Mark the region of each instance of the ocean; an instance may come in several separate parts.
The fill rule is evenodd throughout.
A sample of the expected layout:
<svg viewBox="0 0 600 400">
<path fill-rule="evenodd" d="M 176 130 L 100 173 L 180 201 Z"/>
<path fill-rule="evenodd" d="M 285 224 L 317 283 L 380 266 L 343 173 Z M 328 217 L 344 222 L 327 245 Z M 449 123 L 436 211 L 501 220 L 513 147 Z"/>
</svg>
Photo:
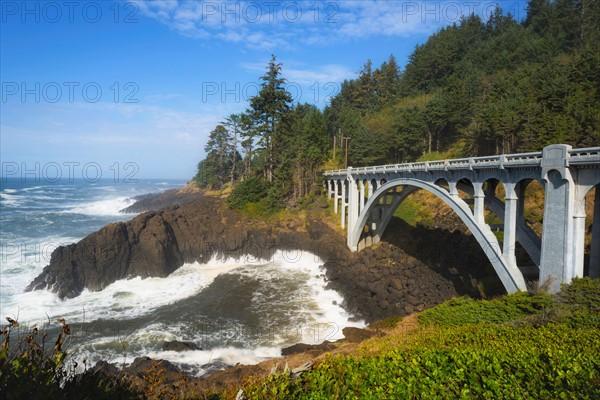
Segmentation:
<svg viewBox="0 0 600 400">
<path fill-rule="evenodd" d="M 166 278 L 137 278 L 117 281 L 97 293 L 86 290 L 76 298 L 62 300 L 48 290 L 25 292 L 25 288 L 49 262 L 52 251 L 58 246 L 76 242 L 110 222 L 130 220 L 136 215 L 119 212 L 135 202 L 134 196 L 162 191 L 183 186 L 186 181 L 141 179 L 134 183 L 114 182 L 110 179 L 91 182 L 84 180 L 49 182 L 15 178 L 0 178 L 0 318 L 10 317 L 19 321 L 23 332 L 34 327 L 56 329 L 60 317 L 70 324 L 72 332 L 64 346 L 72 362 L 77 362 L 79 371 L 102 360 L 125 366 L 140 356 L 165 359 L 174 363 L 187 373 L 197 376 L 237 363 L 250 364 L 281 355 L 281 349 L 299 342 L 313 344 L 342 338 L 342 328 L 348 326 L 363 327 L 364 323 L 355 319 L 341 307 L 343 299 L 337 292 L 327 289 L 322 260 L 312 254 L 299 251 L 277 251 L 269 261 L 247 257 L 220 259 L 214 258 L 206 264 L 186 264 Z M 178 352 L 163 350 L 163 342 L 173 340 L 194 342 L 201 350 Z"/>
</svg>

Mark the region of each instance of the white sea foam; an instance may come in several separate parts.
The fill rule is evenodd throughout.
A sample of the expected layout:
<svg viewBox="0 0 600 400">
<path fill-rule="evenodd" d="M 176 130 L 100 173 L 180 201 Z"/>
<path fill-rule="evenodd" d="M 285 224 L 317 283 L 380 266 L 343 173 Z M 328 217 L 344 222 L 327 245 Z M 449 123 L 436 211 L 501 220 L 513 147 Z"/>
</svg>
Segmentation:
<svg viewBox="0 0 600 400">
<path fill-rule="evenodd" d="M 166 278 L 149 278 L 143 279 L 136 277 L 132 279 L 118 280 L 100 291 L 93 292 L 86 289 L 78 296 L 72 299 L 60 300 L 55 293 L 48 290 L 41 290 L 30 292 L 15 293 L 7 303 L 3 304 L 4 309 L 14 309 L 13 313 L 19 312 L 21 320 L 28 320 L 33 321 L 47 318 L 46 313 L 53 317 L 63 317 L 69 319 L 73 322 L 88 322 L 101 319 L 129 319 L 150 313 L 159 307 L 187 298 L 196 294 L 213 281 L 216 276 L 239 267 L 239 263 L 218 262 L 216 258 L 205 264 L 194 263 L 184 265 Z"/>
<path fill-rule="evenodd" d="M 7 240 L 3 240 L 0 245 L 0 317 L 10 316 L 23 321 L 38 319 L 46 315 L 41 311 L 40 303 L 36 303 L 43 292 L 24 293 L 25 288 L 35 277 L 41 273 L 45 265 L 49 264 L 51 252 L 57 247 L 80 240 L 80 238 L 72 237 L 47 237 L 42 240 L 38 240 L 31 238 L 16 238 L 12 237 Z"/>
<path fill-rule="evenodd" d="M 30 187 L 23 188 L 20 190 L 26 191 L 30 191 L 42 189 L 45 187 L 43 186 L 34 186 Z M 54 186 L 57 187 L 58 187 L 58 185 Z"/>
<path fill-rule="evenodd" d="M 164 359 L 173 363 L 187 367 L 195 376 L 201 376 L 208 372 L 207 365 L 216 363 L 220 363 L 231 366 L 235 365 L 239 363 L 246 365 L 256 364 L 263 361 L 281 356 L 281 348 L 261 346 L 249 349 L 230 347 L 215 348 L 210 350 L 197 350 L 180 352 L 172 351 L 168 351 L 148 352 L 148 357 L 156 359 Z M 282 370 L 285 366 L 281 365 Z"/>
<path fill-rule="evenodd" d="M 93 216 L 122 216 L 121 210 L 133 204 L 135 200 L 130 197 L 120 197 L 116 198 L 112 198 L 93 201 L 86 204 L 73 206 L 64 211 L 66 213 L 79 214 Z"/>
<path fill-rule="evenodd" d="M 10 207 L 18 206 L 21 200 L 22 200 L 22 196 L 12 194 L 4 193 L 0 193 L 0 200 L 1 200 L 0 204 L 4 206 L 12 206 Z"/>
</svg>

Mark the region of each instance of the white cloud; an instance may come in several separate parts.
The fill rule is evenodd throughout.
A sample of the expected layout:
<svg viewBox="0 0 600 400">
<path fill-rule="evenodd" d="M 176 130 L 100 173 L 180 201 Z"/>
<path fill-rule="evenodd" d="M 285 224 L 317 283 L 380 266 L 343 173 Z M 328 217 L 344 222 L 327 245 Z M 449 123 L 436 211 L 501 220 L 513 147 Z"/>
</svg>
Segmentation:
<svg viewBox="0 0 600 400">
<path fill-rule="evenodd" d="M 231 3 L 216 1 L 173 0 L 166 3 L 162 1 L 145 1 L 139 0 L 140 10 L 149 17 L 157 20 L 183 35 L 201 38 L 214 38 L 228 42 L 243 43 L 250 48 L 262 48 L 266 49 L 285 48 L 310 44 L 324 44 L 376 36 L 408 36 L 417 33 L 431 33 L 445 22 L 443 17 L 444 7 L 439 6 L 437 11 L 438 19 L 429 13 L 424 2 L 390 1 L 331 1 L 327 2 L 299 1 L 274 2 L 238 1 Z"/>
<path fill-rule="evenodd" d="M 272 1 L 239 1 L 231 2 L 211 0 L 168 0 L 136 0 L 143 14 L 157 20 L 183 35 L 205 39 L 214 38 L 227 42 L 242 43 L 251 48 L 271 49 L 280 48 L 291 48 L 304 45 L 323 45 L 375 37 L 406 37 L 414 35 L 429 35 L 444 26 L 459 22 L 461 18 L 474 13 L 485 19 L 499 3 L 505 11 L 509 11 L 518 19 L 524 15 L 524 2 L 503 0 L 497 1 L 466 1 L 462 0 L 418 1 L 392 0 Z"/>
<path fill-rule="evenodd" d="M 290 61 L 283 61 L 284 66 L 283 71 L 283 75 L 288 81 L 304 85 L 310 85 L 316 83 L 324 84 L 330 82 L 341 82 L 346 79 L 351 79 L 356 77 L 356 73 L 343 65 L 335 64 L 330 64 L 319 66 L 307 66 L 303 63 L 292 60 Z M 250 72 L 264 74 L 268 60 L 263 60 L 265 61 L 252 63 L 243 63 L 242 67 Z"/>
<path fill-rule="evenodd" d="M 338 83 L 346 79 L 356 78 L 356 73 L 341 65 L 331 64 L 327 64 L 316 69 L 286 68 L 285 74 L 287 77 L 288 81 L 306 85 L 310 85 L 315 83 L 326 84 L 331 82 Z"/>
</svg>

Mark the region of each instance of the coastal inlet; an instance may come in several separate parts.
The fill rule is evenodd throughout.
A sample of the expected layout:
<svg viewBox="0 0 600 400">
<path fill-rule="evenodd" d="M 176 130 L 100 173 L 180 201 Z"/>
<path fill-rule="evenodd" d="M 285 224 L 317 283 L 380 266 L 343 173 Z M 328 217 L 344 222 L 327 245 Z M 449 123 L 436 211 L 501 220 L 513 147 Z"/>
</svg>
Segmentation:
<svg viewBox="0 0 600 400">
<path fill-rule="evenodd" d="M 93 365 L 100 359 L 121 364 L 129 364 L 138 356 L 166 359 L 175 363 L 185 371 L 197 375 L 238 363 L 254 363 L 266 358 L 279 356 L 282 348 L 299 342 L 315 344 L 341 338 L 345 326 L 364 326 L 363 322 L 354 320 L 342 307 L 343 300 L 339 293 L 327 288 L 322 259 L 309 252 L 290 249 L 279 251 L 272 249 L 261 257 L 236 253 L 232 258 L 222 254 L 213 254 L 202 262 L 184 262 L 182 266 L 163 276 L 137 276 L 123 275 L 93 291 L 85 287 L 75 296 L 61 298 L 51 289 L 24 291 L 49 262 L 49 255 L 56 247 L 76 242 L 107 224 L 132 219 L 136 214 L 118 212 L 134 203 L 134 197 L 147 193 L 161 191 L 183 185 L 178 181 L 148 181 L 133 185 L 115 185 L 108 181 L 91 184 L 83 181 L 70 184 L 29 184 L 10 179 L 2 183 L 1 194 L 2 285 L 0 307 L 1 315 L 16 318 L 26 326 L 42 326 L 61 317 L 65 318 L 73 330 L 66 347 L 80 367 Z M 181 352 L 165 349 L 164 343 L 171 341 L 193 342 L 195 350 Z"/>
</svg>

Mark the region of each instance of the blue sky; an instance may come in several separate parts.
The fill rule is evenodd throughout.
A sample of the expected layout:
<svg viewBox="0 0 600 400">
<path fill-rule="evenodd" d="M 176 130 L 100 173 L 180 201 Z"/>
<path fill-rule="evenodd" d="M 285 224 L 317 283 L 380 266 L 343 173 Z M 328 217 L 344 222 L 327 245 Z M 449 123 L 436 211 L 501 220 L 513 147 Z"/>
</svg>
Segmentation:
<svg viewBox="0 0 600 400">
<path fill-rule="evenodd" d="M 133 171 L 140 178 L 191 178 L 204 155 L 203 148 L 210 130 L 228 115 L 245 110 L 271 55 L 276 54 L 295 100 L 325 106 L 344 79 L 354 78 L 368 58 L 377 66 L 393 53 L 403 67 L 416 44 L 423 43 L 430 34 L 472 12 L 485 17 L 496 5 L 491 1 L 229 1 L 26 1 L 3 0 L 0 4 L 0 76 L 2 84 L 0 119 L 0 154 L 3 176 L 20 176 L 27 170 L 29 175 L 54 178 L 60 165 L 63 175 L 71 171 L 77 178 L 100 169 L 104 177 L 113 179 L 116 167 L 124 175 Z M 519 19 L 525 16 L 526 1 L 499 1 L 500 5 Z"/>
</svg>

